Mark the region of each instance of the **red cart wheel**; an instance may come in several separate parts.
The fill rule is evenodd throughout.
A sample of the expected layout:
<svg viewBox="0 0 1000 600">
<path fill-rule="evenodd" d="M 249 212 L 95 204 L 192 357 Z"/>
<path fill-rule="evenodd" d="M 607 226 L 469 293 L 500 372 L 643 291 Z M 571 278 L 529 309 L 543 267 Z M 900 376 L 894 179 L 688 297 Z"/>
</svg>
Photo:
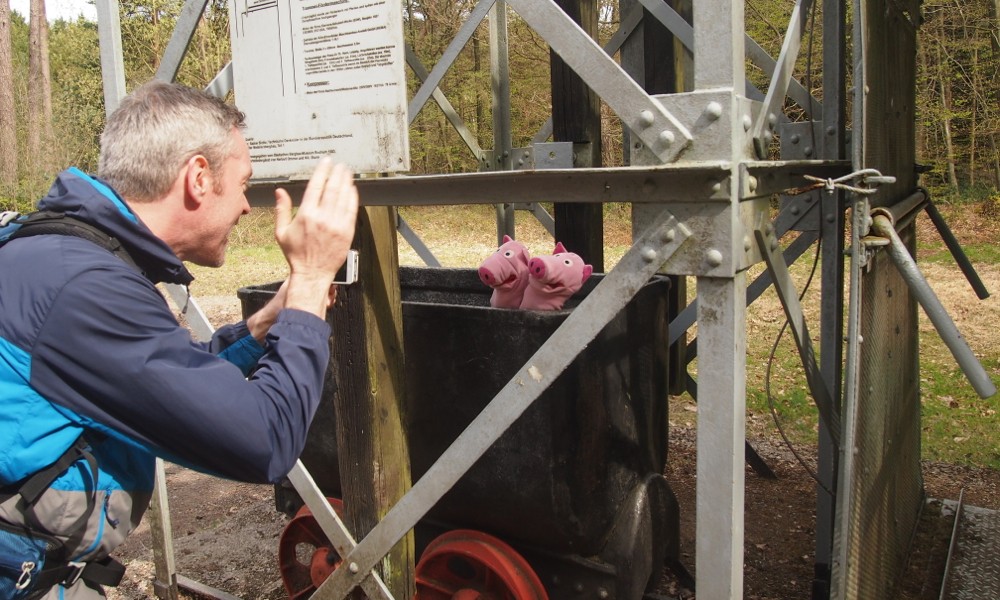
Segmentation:
<svg viewBox="0 0 1000 600">
<path fill-rule="evenodd" d="M 415 600 L 489 600 L 548 600 L 547 594 L 538 577 L 524 558 L 506 543 L 490 535 L 472 530 L 454 530 L 440 536 L 431 542 L 423 553 L 416 568 L 416 591 Z"/>
<path fill-rule="evenodd" d="M 340 557 L 318 524 L 308 506 L 303 506 L 286 526 L 279 539 L 278 552 L 279 568 L 283 583 L 289 598 L 295 600 L 309 597 L 323 583 L 342 561 Z M 338 515 L 343 515 L 343 504 L 341 500 L 328 497 L 328 501 Z"/>
</svg>

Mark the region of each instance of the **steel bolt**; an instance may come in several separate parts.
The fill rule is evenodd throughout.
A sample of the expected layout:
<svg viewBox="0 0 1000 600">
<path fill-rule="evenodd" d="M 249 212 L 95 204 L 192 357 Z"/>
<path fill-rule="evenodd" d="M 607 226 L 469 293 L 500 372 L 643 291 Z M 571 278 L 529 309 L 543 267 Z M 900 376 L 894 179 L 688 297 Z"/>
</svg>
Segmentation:
<svg viewBox="0 0 1000 600">
<path fill-rule="evenodd" d="M 748 183 L 748 188 L 750 192 L 756 192 L 758 186 L 758 182 L 757 178 L 753 176 L 749 176 L 747 183 Z"/>
<path fill-rule="evenodd" d="M 706 260 L 708 264 L 712 267 L 717 267 L 721 265 L 723 260 L 723 255 L 719 250 L 715 249 L 709 249 L 706 253 Z"/>
<path fill-rule="evenodd" d="M 675 137 L 673 133 L 668 130 L 664 130 L 658 135 L 659 139 L 664 145 L 669 146 L 674 142 Z"/>
<path fill-rule="evenodd" d="M 665 243 L 671 243 L 675 238 L 675 230 L 672 228 L 663 232 L 661 236 L 661 240 Z"/>
<path fill-rule="evenodd" d="M 584 586 L 582 583 L 578 582 L 579 583 L 574 584 L 574 590 L 578 593 L 583 592 L 584 590 Z"/>
<path fill-rule="evenodd" d="M 648 263 L 652 263 L 656 258 L 657 254 L 655 250 L 651 248 L 647 247 L 641 251 L 641 255 L 644 261 Z"/>
<path fill-rule="evenodd" d="M 793 134 L 790 138 L 790 142 L 793 144 L 797 144 L 800 140 L 800 136 L 797 134 Z"/>
<path fill-rule="evenodd" d="M 723 113 L 723 109 L 721 104 L 717 102 L 713 101 L 706 106 L 706 112 L 707 116 L 713 120 L 715 120 L 721 117 Z"/>
<path fill-rule="evenodd" d="M 774 113 L 770 113 L 767 118 L 769 126 L 773 128 L 776 124 L 777 122 L 777 117 Z"/>
<path fill-rule="evenodd" d="M 602 600 L 606 600 L 610 596 L 607 590 L 603 588 L 598 588 L 597 594 L 598 598 Z"/>
<path fill-rule="evenodd" d="M 349 571 L 353 574 L 357 574 L 358 573 L 360 569 L 357 563 L 353 562 L 351 562 L 348 567 Z"/>
<path fill-rule="evenodd" d="M 650 127 L 654 122 L 654 116 L 651 110 L 644 110 L 640 112 L 639 117 L 640 124 L 644 127 Z"/>
<path fill-rule="evenodd" d="M 829 223 L 833 223 L 837 220 L 835 215 L 831 213 L 826 216 L 826 221 Z"/>
<path fill-rule="evenodd" d="M 769 245 L 771 250 L 774 251 L 778 249 L 779 243 L 777 239 L 778 238 L 772 237 L 770 240 Z"/>
<path fill-rule="evenodd" d="M 720 182 L 714 182 L 711 187 L 712 191 L 716 193 L 720 192 L 722 189 L 722 183 Z"/>
<path fill-rule="evenodd" d="M 808 157 L 813 155 L 813 148 L 810 146 L 806 146 L 803 150 L 804 155 Z"/>
<path fill-rule="evenodd" d="M 800 210 L 798 206 L 792 206 L 790 209 L 791 214 L 796 215 L 800 214 Z"/>
<path fill-rule="evenodd" d="M 751 237 L 747 234 L 744 238 L 743 243 L 744 251 L 749 252 L 752 248 L 753 247 Z"/>
<path fill-rule="evenodd" d="M 831 136 L 835 135 L 836 131 L 835 127 L 831 126 L 826 129 L 826 131 L 827 135 Z"/>
<path fill-rule="evenodd" d="M 752 127 L 752 119 L 750 115 L 744 115 L 742 121 L 744 130 L 747 131 Z"/>
</svg>

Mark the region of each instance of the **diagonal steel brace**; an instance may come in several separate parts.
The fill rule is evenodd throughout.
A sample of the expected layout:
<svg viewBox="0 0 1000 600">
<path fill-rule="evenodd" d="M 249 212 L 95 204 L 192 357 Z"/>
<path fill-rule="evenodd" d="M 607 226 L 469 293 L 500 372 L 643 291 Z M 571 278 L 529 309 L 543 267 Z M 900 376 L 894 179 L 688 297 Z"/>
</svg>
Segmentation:
<svg viewBox="0 0 1000 600">
<path fill-rule="evenodd" d="M 570 314 L 560 326 L 441 456 L 355 548 L 343 556 L 343 562 L 311 597 L 315 600 L 345 598 L 391 549 L 472 466 L 510 426 L 549 386 L 681 246 L 691 233 L 665 209 L 619 262 Z"/>
<path fill-rule="evenodd" d="M 773 226 L 769 223 L 762 227 L 758 227 L 754 232 L 757 243 L 773 280 L 775 289 L 781 302 L 796 344 L 805 372 L 808 385 L 821 418 L 825 424 L 835 446 L 839 448 L 841 433 L 841 424 L 839 412 L 819 368 L 796 290 L 781 252 L 779 243 Z"/>
<path fill-rule="evenodd" d="M 507 2 L 532 29 L 541 35 L 549 45 L 576 74 L 611 107 L 629 129 L 664 163 L 672 162 L 694 140 L 691 132 L 659 102 L 651 98 L 634 79 L 630 76 L 552 0 L 507 0 Z"/>
<path fill-rule="evenodd" d="M 317 523 L 341 557 L 348 555 L 357 545 L 346 526 L 328 502 L 300 459 L 289 473 L 287 477 L 312 513 Z M 360 586 L 370 600 L 392 600 L 392 595 L 377 573 L 370 570 Z"/>
</svg>

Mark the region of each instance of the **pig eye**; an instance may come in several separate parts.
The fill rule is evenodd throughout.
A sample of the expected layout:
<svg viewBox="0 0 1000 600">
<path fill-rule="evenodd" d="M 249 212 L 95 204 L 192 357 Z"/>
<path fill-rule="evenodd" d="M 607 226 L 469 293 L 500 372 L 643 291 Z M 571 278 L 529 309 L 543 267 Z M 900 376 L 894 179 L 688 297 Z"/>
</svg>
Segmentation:
<svg viewBox="0 0 1000 600">
<path fill-rule="evenodd" d="M 505 251 L 504 256 L 507 257 L 511 257 L 513 253 L 512 252 L 508 250 L 509 251 Z"/>
<path fill-rule="evenodd" d="M 571 266 L 572 262 L 571 260 L 567 259 L 566 259 L 563 261 L 565 266 Z"/>
</svg>

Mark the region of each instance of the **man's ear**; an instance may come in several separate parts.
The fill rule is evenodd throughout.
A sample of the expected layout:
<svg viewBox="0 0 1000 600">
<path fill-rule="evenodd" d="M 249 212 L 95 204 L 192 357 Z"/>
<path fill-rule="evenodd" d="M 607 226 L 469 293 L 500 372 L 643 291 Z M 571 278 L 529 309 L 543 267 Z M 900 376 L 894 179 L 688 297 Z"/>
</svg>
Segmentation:
<svg viewBox="0 0 1000 600">
<path fill-rule="evenodd" d="M 186 201 L 201 204 L 213 184 L 211 172 L 206 158 L 202 155 L 196 154 L 189 159 L 186 164 L 185 181 L 185 193 Z"/>
</svg>

